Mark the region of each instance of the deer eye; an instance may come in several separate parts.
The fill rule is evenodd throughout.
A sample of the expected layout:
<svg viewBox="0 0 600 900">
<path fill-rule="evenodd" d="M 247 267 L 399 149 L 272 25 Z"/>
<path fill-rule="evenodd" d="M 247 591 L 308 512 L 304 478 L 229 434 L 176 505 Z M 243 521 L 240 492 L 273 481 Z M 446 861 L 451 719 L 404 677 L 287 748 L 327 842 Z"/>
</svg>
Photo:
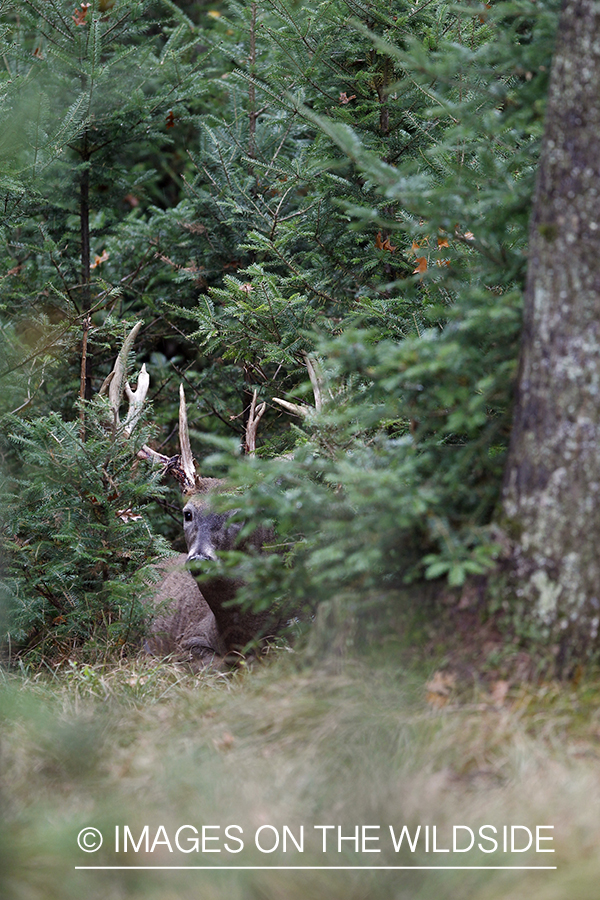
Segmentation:
<svg viewBox="0 0 600 900">
<path fill-rule="evenodd" d="M 193 513 L 189 510 L 184 510 L 183 515 L 185 523 L 186 522 L 191 522 L 193 518 Z"/>
</svg>

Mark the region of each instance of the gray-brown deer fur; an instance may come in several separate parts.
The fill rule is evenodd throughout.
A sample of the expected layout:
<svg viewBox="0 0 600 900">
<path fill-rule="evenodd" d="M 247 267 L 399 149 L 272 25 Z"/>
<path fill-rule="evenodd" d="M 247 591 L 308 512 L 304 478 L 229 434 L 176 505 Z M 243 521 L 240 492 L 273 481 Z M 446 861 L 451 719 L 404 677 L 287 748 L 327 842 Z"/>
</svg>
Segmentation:
<svg viewBox="0 0 600 900">
<path fill-rule="evenodd" d="M 145 644 L 145 650 L 155 656 L 163 658 L 169 656 L 176 662 L 189 663 L 195 671 L 210 665 L 219 669 L 225 652 L 214 616 L 190 572 L 186 570 L 187 554 L 181 554 L 160 564 L 164 575 L 151 600 L 157 611 L 150 627 L 150 633 Z"/>
<path fill-rule="evenodd" d="M 201 580 L 201 590 L 186 565 L 200 578 L 204 562 L 217 560 L 219 552 L 253 546 L 259 549 L 272 534 L 259 526 L 247 540 L 239 543 L 237 539 L 242 524 L 231 521 L 232 513 L 217 513 L 211 507 L 211 495 L 223 491 L 225 483 L 218 479 L 197 478 L 195 492 L 189 496 L 183 510 L 184 530 L 188 552 L 164 566 L 166 575 L 152 598 L 159 611 L 152 624 L 147 649 L 155 656 L 172 655 L 176 661 L 190 662 L 194 670 L 209 665 L 218 667 L 222 658 L 240 652 L 264 635 L 270 620 L 268 613 L 249 612 L 232 603 L 240 584 L 232 578 L 216 577 Z"/>
</svg>

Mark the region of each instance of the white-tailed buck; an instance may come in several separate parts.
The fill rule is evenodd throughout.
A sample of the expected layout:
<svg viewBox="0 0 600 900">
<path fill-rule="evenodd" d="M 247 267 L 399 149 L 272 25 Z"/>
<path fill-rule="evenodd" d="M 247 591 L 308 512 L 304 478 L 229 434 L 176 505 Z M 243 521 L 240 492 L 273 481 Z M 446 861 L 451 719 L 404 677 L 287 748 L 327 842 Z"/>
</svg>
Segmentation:
<svg viewBox="0 0 600 900">
<path fill-rule="evenodd" d="M 217 513 L 211 507 L 211 497 L 225 489 L 225 483 L 219 479 L 202 477 L 197 474 L 190 444 L 184 391 L 181 385 L 179 416 L 180 454 L 168 457 L 144 445 L 137 455 L 158 464 L 178 481 L 186 500 L 183 512 L 185 536 L 189 552 L 161 565 L 165 576 L 152 597 L 157 609 L 145 647 L 156 656 L 172 655 L 174 659 L 191 663 L 194 668 L 218 663 L 221 659 L 243 651 L 266 634 L 271 622 L 268 614 L 244 610 L 233 602 L 240 583 L 228 577 L 213 577 L 203 581 L 201 591 L 188 567 L 198 576 L 202 576 L 202 564 L 217 559 L 219 552 L 251 546 L 259 549 L 272 535 L 259 525 L 243 543 L 236 541 L 242 525 L 231 521 L 232 513 Z M 126 379 L 126 358 L 141 324 L 137 324 L 127 337 L 113 369 L 101 389 L 101 394 L 108 389 L 115 430 L 119 424 L 119 406 L 124 392 L 130 408 L 122 428 L 126 435 L 130 434 L 138 421 L 149 386 L 149 376 L 143 365 L 134 392 Z M 249 414 L 246 432 L 246 452 L 254 453 L 258 424 L 266 408 L 266 402 L 258 405 L 255 391 Z"/>
<path fill-rule="evenodd" d="M 220 479 L 202 477 L 197 473 L 190 445 L 184 390 L 180 385 L 179 428 L 180 454 L 168 457 L 144 445 L 137 456 L 161 465 L 164 474 L 169 474 L 178 481 L 186 501 L 183 511 L 184 531 L 188 552 L 162 565 L 165 576 L 153 596 L 157 609 L 146 645 L 148 650 L 158 656 L 172 655 L 176 659 L 188 661 L 195 667 L 213 664 L 256 645 L 259 640 L 275 633 L 284 623 L 277 611 L 253 612 L 234 603 L 241 582 L 225 576 L 202 577 L 205 563 L 216 560 L 220 552 L 234 549 L 259 551 L 273 539 L 273 531 L 258 524 L 244 540 L 238 540 L 242 524 L 232 520 L 233 512 L 219 513 L 213 509 L 213 497 L 227 489 L 225 482 Z M 116 431 L 119 424 L 119 406 L 124 392 L 129 402 L 128 413 L 122 428 L 126 435 L 130 434 L 138 421 L 149 386 L 149 376 L 143 364 L 134 392 L 125 378 L 127 356 L 142 323 L 138 322 L 127 337 L 113 369 L 101 388 L 101 393 L 108 391 Z M 295 404 L 276 397 L 273 401 L 294 415 L 308 418 L 321 412 L 324 401 L 332 396 L 329 391 L 325 397 L 324 380 L 319 362 L 304 353 L 304 360 L 314 393 L 314 406 Z M 266 402 L 257 405 L 256 390 L 248 412 L 244 449 L 248 455 L 255 452 L 258 425 L 266 409 Z M 194 575 L 201 580 L 201 591 L 196 582 Z"/>
<path fill-rule="evenodd" d="M 188 550 L 187 562 L 191 572 L 200 578 L 203 574 L 203 564 L 217 560 L 220 551 L 254 548 L 260 550 L 266 541 L 272 539 L 272 532 L 258 525 L 243 542 L 238 539 L 242 524 L 232 521 L 233 512 L 221 513 L 215 511 L 211 502 L 216 494 L 223 492 L 226 488 L 225 482 L 220 479 L 202 477 L 197 474 L 190 446 L 184 388 L 180 387 L 179 435 L 181 451 L 177 470 L 170 468 L 181 485 L 186 501 L 183 511 L 184 533 Z M 240 583 L 229 577 L 216 576 L 201 580 L 202 595 L 213 613 L 224 654 L 240 653 L 267 633 L 268 628 L 277 624 L 266 612 L 258 613 L 243 609 L 233 601 Z M 250 409 L 246 430 L 246 449 L 248 453 L 254 453 L 258 423 L 266 408 L 266 403 L 258 405 L 255 391 Z"/>
</svg>

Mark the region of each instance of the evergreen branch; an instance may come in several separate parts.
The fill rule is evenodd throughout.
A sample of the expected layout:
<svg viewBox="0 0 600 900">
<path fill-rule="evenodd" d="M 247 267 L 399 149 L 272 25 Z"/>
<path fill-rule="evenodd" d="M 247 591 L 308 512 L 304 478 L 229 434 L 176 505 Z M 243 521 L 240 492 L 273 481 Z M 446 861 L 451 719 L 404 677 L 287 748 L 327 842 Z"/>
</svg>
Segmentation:
<svg viewBox="0 0 600 900">
<path fill-rule="evenodd" d="M 188 17 L 178 5 L 170 0 L 160 0 L 161 4 L 171 11 L 175 18 L 186 24 L 191 31 L 196 31 L 196 26 L 192 20 Z"/>
<path fill-rule="evenodd" d="M 59 17 L 65 28 L 69 34 L 69 35 L 73 36 L 72 29 L 68 20 L 64 18 L 60 9 L 56 4 L 55 0 L 49 0 L 52 6 Z"/>
<path fill-rule="evenodd" d="M 34 360 L 45 355 L 51 350 L 58 345 L 63 336 L 67 334 L 73 326 L 73 322 L 69 322 L 63 329 L 58 331 L 58 336 L 53 338 L 45 343 L 42 347 L 33 352 L 23 360 L 7 368 L 0 372 L 0 379 L 20 370 Z"/>
<path fill-rule="evenodd" d="M 122 16 L 121 18 L 116 21 L 108 28 L 106 30 L 103 35 L 104 41 L 106 42 L 113 32 L 130 19 L 131 13 L 128 9 Z M 108 41 L 108 45 L 109 44 L 113 43 L 116 38 L 116 35 L 115 38 Z"/>
<path fill-rule="evenodd" d="M 310 284 L 304 275 L 291 261 L 287 259 L 274 242 L 268 240 L 268 246 L 283 263 L 288 267 L 304 286 L 309 291 L 317 296 L 338 306 L 341 302 L 326 292 L 322 291 Z"/>
<path fill-rule="evenodd" d="M 65 31 L 57 25 L 56 21 L 52 21 L 45 13 L 42 8 L 37 6 L 29 0 L 23 0 L 26 6 L 33 10 L 33 12 L 45 21 L 50 27 L 52 29 L 56 30 L 69 40 L 73 40 L 73 34 L 68 23 L 65 23 L 66 29 Z M 54 0 L 50 0 L 52 7 L 56 8 Z"/>
</svg>

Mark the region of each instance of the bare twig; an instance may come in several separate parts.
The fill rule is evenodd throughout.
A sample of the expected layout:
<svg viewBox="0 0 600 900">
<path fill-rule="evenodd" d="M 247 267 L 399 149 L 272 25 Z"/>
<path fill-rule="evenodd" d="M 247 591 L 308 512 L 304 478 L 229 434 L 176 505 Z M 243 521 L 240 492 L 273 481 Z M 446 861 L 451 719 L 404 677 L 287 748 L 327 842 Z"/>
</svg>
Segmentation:
<svg viewBox="0 0 600 900">
<path fill-rule="evenodd" d="M 86 397 L 87 365 L 87 347 L 89 330 L 91 325 L 91 319 L 89 315 L 83 321 L 82 345 L 81 360 L 80 385 L 79 400 L 80 398 L 80 441 L 85 442 L 85 408 L 84 404 Z"/>
</svg>

